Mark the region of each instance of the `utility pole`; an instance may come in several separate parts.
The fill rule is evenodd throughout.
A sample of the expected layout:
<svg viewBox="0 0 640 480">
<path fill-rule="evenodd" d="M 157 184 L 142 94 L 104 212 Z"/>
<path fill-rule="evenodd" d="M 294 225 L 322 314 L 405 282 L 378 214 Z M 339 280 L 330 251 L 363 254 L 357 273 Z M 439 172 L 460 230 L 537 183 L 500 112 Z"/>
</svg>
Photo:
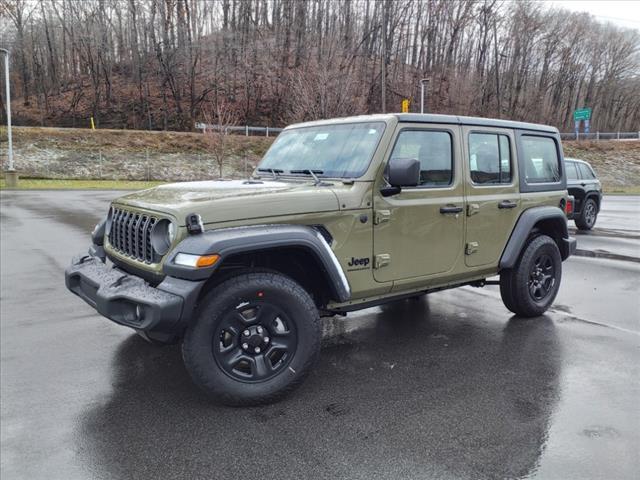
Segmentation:
<svg viewBox="0 0 640 480">
<path fill-rule="evenodd" d="M 9 73 L 9 51 L 0 47 L 0 52 L 4 53 L 5 57 L 5 70 L 6 104 L 7 121 L 8 143 L 8 167 L 5 173 L 5 179 L 7 187 L 17 187 L 17 174 L 14 167 L 13 158 L 12 132 L 11 115 L 11 105 Z"/>
<path fill-rule="evenodd" d="M 386 16 L 387 0 L 383 0 L 382 5 L 382 51 L 381 74 L 381 93 L 382 113 L 386 113 L 386 61 L 387 57 L 386 46 L 386 30 L 387 25 Z"/>
<path fill-rule="evenodd" d="M 425 113 L 425 93 L 426 87 L 429 83 L 429 79 L 428 78 L 424 78 L 420 80 L 421 90 L 421 113 Z"/>
</svg>

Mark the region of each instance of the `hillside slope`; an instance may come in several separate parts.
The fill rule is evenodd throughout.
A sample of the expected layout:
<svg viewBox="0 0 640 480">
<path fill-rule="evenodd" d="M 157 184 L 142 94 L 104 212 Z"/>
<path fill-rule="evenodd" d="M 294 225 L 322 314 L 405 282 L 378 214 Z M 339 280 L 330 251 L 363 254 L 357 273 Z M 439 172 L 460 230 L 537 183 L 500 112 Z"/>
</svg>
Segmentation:
<svg viewBox="0 0 640 480">
<path fill-rule="evenodd" d="M 591 163 L 606 192 L 628 191 L 630 187 L 635 187 L 640 194 L 640 141 L 634 140 L 632 141 L 582 141 L 578 142 L 572 141 L 563 142 L 563 148 L 565 156 L 584 160 Z"/>
<path fill-rule="evenodd" d="M 125 130 L 95 130 L 30 127 L 16 127 L 14 131 L 15 163 L 22 176 L 42 178 L 95 178 L 133 180 L 183 180 L 219 178 L 219 171 L 205 136 L 200 133 L 166 132 Z M 565 156 L 586 160 L 592 164 L 607 191 L 626 190 L 640 186 L 640 141 L 628 141 L 574 142 L 568 141 L 563 143 Z M 230 136 L 226 151 L 227 160 L 223 166 L 223 178 L 243 177 L 252 170 L 272 142 L 274 138 L 235 136 Z M 4 165 L 6 158 L 6 128 L 0 128 L 0 159 Z"/>
<path fill-rule="evenodd" d="M 36 127 L 15 127 L 13 133 L 16 167 L 23 177 L 137 180 L 174 180 L 179 181 L 200 179 L 219 178 L 219 165 L 215 160 L 205 136 L 201 133 L 193 133 L 161 131 L 112 130 L 102 129 L 98 130 Z M 238 178 L 250 173 L 271 143 L 274 138 L 236 136 L 231 134 L 226 143 L 222 177 L 227 178 Z M 0 158 L 4 166 L 6 159 L 6 127 L 0 130 Z"/>
</svg>

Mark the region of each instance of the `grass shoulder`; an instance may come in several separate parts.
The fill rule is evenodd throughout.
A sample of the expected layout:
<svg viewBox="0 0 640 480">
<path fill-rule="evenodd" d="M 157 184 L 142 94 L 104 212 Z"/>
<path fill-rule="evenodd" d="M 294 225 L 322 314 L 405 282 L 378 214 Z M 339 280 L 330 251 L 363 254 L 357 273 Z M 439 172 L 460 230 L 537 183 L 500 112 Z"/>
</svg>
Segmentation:
<svg viewBox="0 0 640 480">
<path fill-rule="evenodd" d="M 123 190 L 140 190 L 153 187 L 167 182 L 155 181 L 133 181 L 111 180 L 89 180 L 67 179 L 48 179 L 20 178 L 17 190 L 77 189 Z M 4 178 L 0 178 L 0 189 L 7 189 Z"/>
<path fill-rule="evenodd" d="M 607 188 L 606 186 L 603 190 L 604 195 L 640 195 L 640 185 L 633 185 L 631 186 L 626 186 L 620 187 L 616 186 Z"/>
</svg>

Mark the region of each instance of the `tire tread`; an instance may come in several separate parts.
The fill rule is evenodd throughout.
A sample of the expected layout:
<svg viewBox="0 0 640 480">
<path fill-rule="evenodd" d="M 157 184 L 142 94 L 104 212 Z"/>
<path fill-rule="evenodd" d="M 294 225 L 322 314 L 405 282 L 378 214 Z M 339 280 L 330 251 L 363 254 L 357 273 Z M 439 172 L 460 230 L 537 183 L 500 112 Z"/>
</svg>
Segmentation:
<svg viewBox="0 0 640 480">
<path fill-rule="evenodd" d="M 562 263 L 558 246 L 552 238 L 546 235 L 538 235 L 530 239 L 524 248 L 514 268 L 505 270 L 500 274 L 500 291 L 504 305 L 512 312 L 521 317 L 534 317 L 542 315 L 553 302 L 558 291 L 561 279 Z M 544 248 L 551 248 L 556 261 L 556 285 L 555 292 L 542 304 L 537 303 L 530 297 L 527 284 L 529 272 L 527 267 L 533 259 L 538 250 Z"/>
</svg>

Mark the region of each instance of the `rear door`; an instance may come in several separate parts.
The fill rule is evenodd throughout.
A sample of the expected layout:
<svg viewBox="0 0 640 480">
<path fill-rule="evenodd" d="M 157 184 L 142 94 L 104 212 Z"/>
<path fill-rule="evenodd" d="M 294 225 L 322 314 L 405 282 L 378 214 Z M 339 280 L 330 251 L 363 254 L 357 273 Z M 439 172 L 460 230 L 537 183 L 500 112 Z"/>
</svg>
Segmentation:
<svg viewBox="0 0 640 480">
<path fill-rule="evenodd" d="M 590 167 L 586 163 L 578 162 L 576 164 L 579 170 L 581 179 L 580 178 L 580 183 L 583 188 L 585 192 L 585 196 L 591 192 L 597 192 L 600 188 L 600 184 L 598 180 Z"/>
<path fill-rule="evenodd" d="M 515 138 L 513 131 L 506 129 L 464 126 L 463 131 L 465 150 L 464 164 L 465 168 L 466 199 L 467 203 L 466 209 L 465 264 L 469 267 L 476 267 L 497 263 L 521 211 L 521 204 L 517 178 Z"/>
</svg>

